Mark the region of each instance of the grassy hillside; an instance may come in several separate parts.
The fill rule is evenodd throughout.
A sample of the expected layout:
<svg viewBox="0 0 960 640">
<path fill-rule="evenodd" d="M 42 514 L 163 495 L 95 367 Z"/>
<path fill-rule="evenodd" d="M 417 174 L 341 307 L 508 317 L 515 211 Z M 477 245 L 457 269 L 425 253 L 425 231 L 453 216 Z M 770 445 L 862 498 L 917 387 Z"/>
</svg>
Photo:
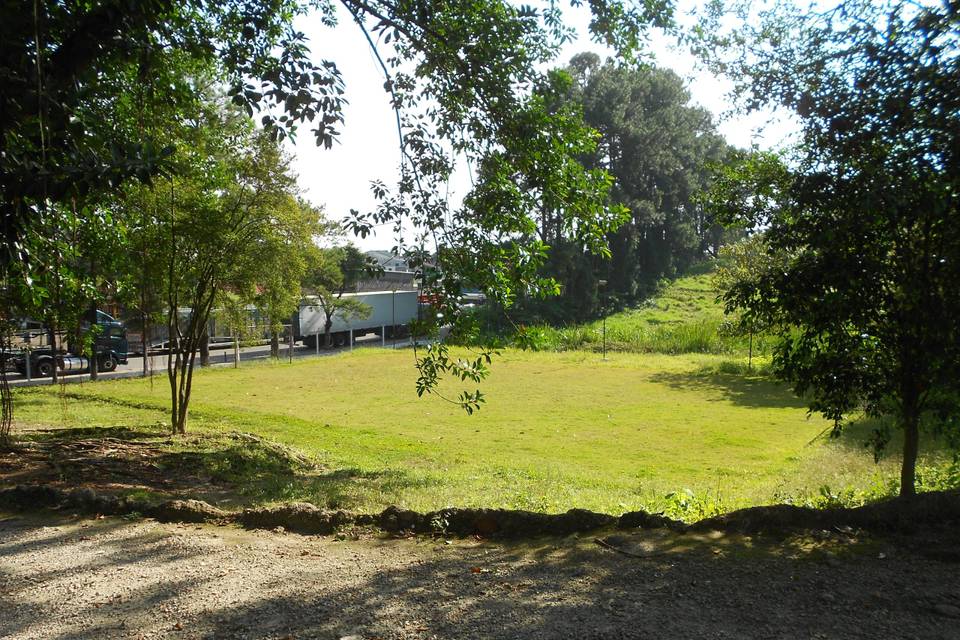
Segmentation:
<svg viewBox="0 0 960 640">
<path fill-rule="evenodd" d="M 849 438 L 828 441 L 818 437 L 828 425 L 818 417 L 809 417 L 803 404 L 782 387 L 767 380 L 726 374 L 720 370 L 721 356 L 617 354 L 606 361 L 591 353 L 538 353 L 507 351 L 495 361 L 492 377 L 483 387 L 489 402 L 473 417 L 436 398 L 417 399 L 414 390 L 413 356 L 410 352 L 373 349 L 285 364 L 268 364 L 203 371 L 196 376 L 191 428 L 199 432 L 238 430 L 258 434 L 301 450 L 322 463 L 322 472 L 308 476 L 251 477 L 244 487 L 250 501 L 303 500 L 336 507 L 375 511 L 391 503 L 426 510 L 450 505 L 523 508 L 550 511 L 581 507 L 615 513 L 640 508 L 671 511 L 694 517 L 714 511 L 781 500 L 788 496 L 816 495 L 820 487 L 868 486 L 896 476 L 895 460 L 876 467 L 854 431 Z M 53 387 L 16 390 L 18 429 L 40 426 L 155 426 L 165 423 L 169 391 L 164 379 L 69 385 L 60 393 Z M 223 452 L 212 452 L 195 463 L 225 464 Z M 672 308 L 658 308 L 648 313 L 667 324 Z"/>
<path fill-rule="evenodd" d="M 660 293 L 642 306 L 609 316 L 606 321 L 607 350 L 625 352 L 677 354 L 686 353 L 731 354 L 746 354 L 748 339 L 741 336 L 732 336 L 725 324 L 723 309 L 717 302 L 712 272 L 680 278 L 666 285 Z M 599 320 L 587 324 L 561 328 L 541 326 L 531 328 L 536 346 L 541 349 L 562 351 L 575 350 L 601 351 L 603 340 L 603 321 Z M 767 346 L 764 341 L 755 339 L 755 353 L 761 353 Z"/>
</svg>

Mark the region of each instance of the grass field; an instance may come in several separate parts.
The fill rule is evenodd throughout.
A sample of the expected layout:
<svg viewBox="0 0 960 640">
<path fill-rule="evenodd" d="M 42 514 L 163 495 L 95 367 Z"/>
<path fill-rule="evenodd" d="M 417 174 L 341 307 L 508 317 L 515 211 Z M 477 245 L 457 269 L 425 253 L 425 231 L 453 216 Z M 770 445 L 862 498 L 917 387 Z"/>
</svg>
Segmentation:
<svg viewBox="0 0 960 640">
<path fill-rule="evenodd" d="M 691 516 L 817 494 L 821 486 L 850 487 L 875 485 L 895 475 L 895 459 L 877 466 L 860 444 L 868 424 L 835 441 L 819 437 L 829 425 L 816 417 L 809 417 L 802 403 L 780 386 L 768 380 L 724 373 L 720 356 L 617 354 L 604 362 L 594 353 L 536 353 L 508 351 L 495 360 L 491 378 L 482 386 L 489 402 L 473 417 L 436 398 L 416 398 L 412 352 L 368 349 L 287 364 L 264 364 L 199 372 L 195 379 L 191 429 L 197 432 L 237 430 L 257 434 L 293 447 L 319 461 L 321 471 L 303 476 L 280 475 L 252 478 L 245 488 L 249 501 L 307 500 L 326 506 L 375 511 L 391 503 L 418 509 L 460 506 L 525 508 L 552 512 L 579 507 L 614 513 L 643 508 Z M 15 391 L 17 427 L 143 426 L 165 422 L 169 390 L 164 377 L 152 380 L 126 380 Z"/>
</svg>

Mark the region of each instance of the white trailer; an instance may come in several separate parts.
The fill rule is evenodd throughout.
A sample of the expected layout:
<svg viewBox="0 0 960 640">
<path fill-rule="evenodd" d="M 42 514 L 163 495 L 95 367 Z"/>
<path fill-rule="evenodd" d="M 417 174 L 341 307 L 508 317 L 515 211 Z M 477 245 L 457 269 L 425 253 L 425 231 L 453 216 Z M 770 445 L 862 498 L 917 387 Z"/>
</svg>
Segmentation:
<svg viewBox="0 0 960 640">
<path fill-rule="evenodd" d="M 409 322 L 418 318 L 418 292 L 414 290 L 405 290 L 391 291 L 382 291 L 351 293 L 344 293 L 342 297 L 355 299 L 370 307 L 370 314 L 365 318 L 345 318 L 340 314 L 335 312 L 332 319 L 331 332 L 333 343 L 338 345 L 347 344 L 349 340 L 369 333 L 377 333 L 385 338 L 406 335 Z M 326 318 L 324 311 L 315 298 L 308 297 L 301 305 L 297 318 L 297 338 L 312 347 L 323 343 Z"/>
</svg>

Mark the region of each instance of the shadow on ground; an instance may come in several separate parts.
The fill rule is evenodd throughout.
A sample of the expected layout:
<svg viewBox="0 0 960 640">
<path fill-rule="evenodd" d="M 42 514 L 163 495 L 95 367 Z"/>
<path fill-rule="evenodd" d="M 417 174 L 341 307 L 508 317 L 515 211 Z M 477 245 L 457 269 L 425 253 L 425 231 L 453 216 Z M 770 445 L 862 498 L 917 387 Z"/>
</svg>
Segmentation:
<svg viewBox="0 0 960 640">
<path fill-rule="evenodd" d="M 893 540 L 859 539 L 835 534 L 780 543 L 736 536 L 633 532 L 603 538 L 612 546 L 648 557 L 636 558 L 599 547 L 589 537 L 511 546 L 472 541 L 365 539 L 337 543 L 331 539 L 118 521 L 39 520 L 29 517 L 0 521 L 0 580 L 6 601 L 0 637 L 117 638 L 135 634 L 184 638 L 344 638 L 383 639 L 474 638 L 505 639 L 574 638 L 864 638 L 892 637 L 953 638 L 960 613 L 958 563 L 930 559 L 917 551 L 935 545 L 956 546 L 957 533 L 931 531 Z"/>
<path fill-rule="evenodd" d="M 308 501 L 322 507 L 337 509 L 353 509 L 370 490 L 397 502 L 415 483 L 420 486 L 427 480 L 411 478 L 402 471 L 372 471 L 353 468 L 328 469 L 293 449 L 266 439 L 244 433 L 194 434 L 182 437 L 171 437 L 162 424 L 154 427 L 129 428 L 124 426 L 35 430 L 21 433 L 22 441 L 20 448 L 0 453 L 0 484 L 47 484 L 55 486 L 91 488 L 99 494 L 122 494 L 160 501 L 172 498 L 197 498 L 226 509 L 284 501 Z"/>
<path fill-rule="evenodd" d="M 692 390 L 706 390 L 719 392 L 722 398 L 735 404 L 750 407 L 766 407 L 777 408 L 782 407 L 807 408 L 805 402 L 793 394 L 787 386 L 775 381 L 758 377 L 747 377 L 738 374 L 718 372 L 711 370 L 688 372 L 661 372 L 650 376 L 651 381 L 676 389 L 687 391 Z"/>
</svg>

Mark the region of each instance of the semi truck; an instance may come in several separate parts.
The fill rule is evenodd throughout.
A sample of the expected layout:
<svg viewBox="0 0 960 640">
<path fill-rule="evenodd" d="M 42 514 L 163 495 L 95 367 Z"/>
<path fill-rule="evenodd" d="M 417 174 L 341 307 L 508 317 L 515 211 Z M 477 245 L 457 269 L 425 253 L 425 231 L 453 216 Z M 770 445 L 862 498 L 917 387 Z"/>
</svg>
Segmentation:
<svg viewBox="0 0 960 640">
<path fill-rule="evenodd" d="M 353 298 L 370 307 L 370 314 L 366 318 L 345 317 L 335 312 L 332 317 L 331 336 L 334 345 L 347 344 L 352 336 L 356 337 L 370 333 L 376 333 L 386 338 L 400 337 L 407 334 L 409 322 L 418 318 L 418 292 L 414 290 L 400 290 L 396 291 L 379 291 L 352 293 L 344 293 L 342 298 Z M 317 298 L 308 296 L 301 305 L 298 313 L 293 320 L 296 339 L 311 347 L 315 347 L 324 340 L 326 316 Z"/>
<path fill-rule="evenodd" d="M 55 366 L 60 374 L 81 373 L 90 369 L 90 359 L 80 354 L 81 350 L 79 345 L 68 344 L 67 349 L 44 346 L 32 349 L 27 345 L 23 345 L 20 352 L 12 357 L 13 368 L 22 375 L 27 375 L 29 369 L 30 376 L 51 377 Z M 98 371 L 109 372 L 115 370 L 119 364 L 126 364 L 128 360 L 128 344 L 126 330 L 123 324 L 104 312 L 97 310 L 95 322 L 98 328 L 94 342 L 94 352 L 97 358 Z M 90 330 L 88 323 L 83 330 Z"/>
</svg>

